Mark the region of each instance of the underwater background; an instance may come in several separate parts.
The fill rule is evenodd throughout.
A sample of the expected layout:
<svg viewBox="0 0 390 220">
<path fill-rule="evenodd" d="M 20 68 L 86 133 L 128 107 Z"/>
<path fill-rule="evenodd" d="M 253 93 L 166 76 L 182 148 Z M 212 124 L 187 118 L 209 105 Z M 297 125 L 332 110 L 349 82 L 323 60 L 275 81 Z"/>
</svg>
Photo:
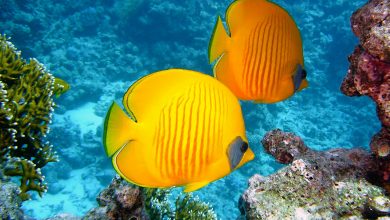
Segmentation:
<svg viewBox="0 0 390 220">
<path fill-rule="evenodd" d="M 26 214 L 39 219 L 46 218 L 62 212 L 82 215 L 96 205 L 96 195 L 108 185 L 115 174 L 110 159 L 106 157 L 102 144 L 103 121 L 109 106 L 114 99 L 120 102 L 125 91 L 134 81 L 147 74 L 166 68 L 184 68 L 212 74 L 212 69 L 207 60 L 208 46 L 217 15 L 223 16 L 231 1 L 191 0 L 184 1 L 130 0 L 93 0 L 78 1 L 74 0 L 60 1 L 34 0 L 0 0 L 0 33 L 8 35 L 25 58 L 35 57 L 55 75 L 71 84 L 71 89 L 59 98 L 48 138 L 59 155 L 60 162 L 50 163 L 42 169 L 49 187 L 48 192 L 41 198 L 33 192 L 33 199 L 22 204 Z M 270 175 L 282 167 L 269 155 L 263 152 L 260 141 L 266 132 L 275 128 L 296 133 L 312 148 L 322 150 L 337 147 L 349 148 L 361 146 L 367 149 L 370 139 L 380 128 L 373 103 L 367 97 L 353 98 L 344 95 L 338 90 L 348 68 L 347 58 L 358 41 L 350 29 L 349 18 L 353 12 L 367 1 L 360 0 L 354 1 L 344 0 L 326 1 L 322 0 L 288 1 L 274 1 L 286 9 L 294 18 L 301 32 L 304 47 L 305 67 L 308 73 L 309 88 L 278 104 L 254 104 L 250 102 L 241 102 L 244 115 L 249 143 L 256 155 L 255 159 L 230 175 L 195 192 L 201 199 L 211 204 L 220 219 L 235 219 L 239 214 L 236 202 L 247 186 L 247 181 L 253 174 Z"/>
</svg>

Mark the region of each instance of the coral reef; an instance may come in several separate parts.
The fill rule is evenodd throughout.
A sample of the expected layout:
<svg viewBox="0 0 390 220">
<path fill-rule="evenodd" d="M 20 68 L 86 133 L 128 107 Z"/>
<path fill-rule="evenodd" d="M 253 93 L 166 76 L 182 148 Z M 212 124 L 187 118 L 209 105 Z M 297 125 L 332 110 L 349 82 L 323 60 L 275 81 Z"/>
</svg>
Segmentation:
<svg viewBox="0 0 390 220">
<path fill-rule="evenodd" d="M 193 197 L 190 193 L 184 195 L 172 195 L 170 190 L 164 189 L 142 188 L 129 183 L 118 176 L 116 176 L 108 187 L 101 192 L 97 197 L 98 207 L 92 209 L 82 217 L 75 216 L 68 213 L 60 213 L 46 220 L 77 220 L 100 219 L 110 220 L 125 219 L 139 219 L 147 220 L 151 219 L 155 220 L 170 219 L 199 219 L 210 220 L 217 219 L 216 215 L 210 205 L 200 201 L 197 197 Z M 1 219 L 31 219 L 25 215 L 21 209 L 22 200 L 18 195 L 20 190 L 14 183 L 3 183 L 0 181 L 1 192 L 0 193 L 0 215 Z M 174 203 L 170 203 L 169 199 L 170 195 L 175 197 Z"/>
<path fill-rule="evenodd" d="M 378 162 L 381 167 L 380 182 L 390 193 L 390 33 L 390 2 L 386 0 L 372 0 L 354 13 L 351 18 L 351 24 L 353 31 L 360 41 L 360 45 L 356 46 L 355 50 L 349 58 L 350 66 L 347 74 L 341 86 L 341 90 L 345 95 L 352 96 L 360 96 L 365 95 L 370 97 L 376 104 L 377 114 L 381 122 L 382 127 L 380 131 L 372 137 L 370 145 L 371 150 L 378 157 Z"/>
<path fill-rule="evenodd" d="M 268 132 L 262 140 L 262 144 L 264 147 L 266 152 L 270 154 L 279 162 L 285 164 L 291 163 L 294 159 L 294 158 L 298 157 L 307 152 L 308 148 L 301 139 L 301 138 L 291 133 L 283 133 L 280 129 L 276 129 L 271 132 Z"/>
<path fill-rule="evenodd" d="M 108 188 L 104 189 L 97 198 L 98 205 L 100 206 L 91 210 L 82 218 L 63 213 L 49 219 L 52 220 L 62 220 L 101 219 L 113 220 L 120 219 L 143 219 L 147 220 L 151 219 L 155 220 L 170 219 L 208 219 L 206 220 L 218 219 L 212 209 L 208 204 L 201 202 L 198 198 L 194 198 L 191 193 L 183 196 L 177 196 L 174 204 L 170 204 L 168 197 L 171 196 L 170 191 L 165 189 L 141 188 L 129 183 L 118 176 L 116 176 L 112 181 Z"/>
<path fill-rule="evenodd" d="M 164 189 L 147 188 L 143 188 L 145 196 L 145 207 L 150 219 L 205 219 L 210 220 L 217 219 L 217 217 L 210 205 L 201 201 L 197 197 L 193 197 L 191 193 L 186 193 L 183 195 L 178 195 L 174 201 L 174 205 L 169 204 L 170 190 Z"/>
<path fill-rule="evenodd" d="M 53 99 L 53 95 L 59 95 L 65 91 L 68 86 L 65 82 L 54 77 L 36 59 L 31 59 L 29 63 L 22 59 L 20 53 L 5 36 L 0 35 L 0 141 L 0 169 L 7 176 L 16 176 L 20 177 L 21 183 L 21 187 L 20 197 L 24 200 L 31 198 L 27 192 L 33 190 L 39 193 L 39 195 L 46 191 L 47 187 L 44 182 L 44 177 L 41 173 L 40 169 L 50 162 L 58 161 L 52 146 L 44 140 L 49 130 L 48 126 L 51 121 L 51 116 L 55 106 Z"/>
<path fill-rule="evenodd" d="M 43 199 L 34 199 L 23 203 L 24 211 L 35 218 L 45 218 L 60 212 L 67 212 L 81 216 L 95 205 L 96 194 L 108 185 L 114 175 L 111 164 L 101 151 L 101 141 L 90 140 L 101 133 L 101 127 L 90 126 L 95 121 L 101 122 L 104 115 L 113 98 L 119 100 L 132 81 L 156 70 L 177 67 L 192 69 L 207 73 L 213 72 L 207 62 L 207 47 L 217 14 L 223 14 L 232 0 L 212 1 L 143 0 L 144 4 L 137 4 L 133 11 L 122 5 L 126 2 L 141 2 L 142 0 L 125 1 L 89 0 L 67 0 L 65 5 L 56 1 L 44 0 L 36 1 L 0 0 L 0 22 L 1 32 L 6 33 L 26 56 L 35 57 L 72 85 L 72 90 L 58 101 L 59 106 L 53 116 L 49 141 L 63 147 L 55 148 L 62 163 L 49 163 L 42 171 L 50 188 Z M 368 0 L 306 1 L 274 1 L 286 8 L 296 20 L 304 40 L 305 63 L 311 82 L 310 89 L 285 102 L 274 105 L 254 105 L 242 102 L 250 144 L 255 145 L 267 131 L 276 127 L 296 132 L 312 147 L 318 149 L 330 146 L 358 146 L 369 142 L 371 136 L 379 127 L 372 104 L 363 99 L 355 101 L 337 92 L 346 67 L 345 58 L 351 49 L 354 36 L 350 31 L 348 19 L 354 10 Z M 228 219 L 239 214 L 234 202 L 246 186 L 246 180 L 257 171 L 266 176 L 279 169 L 280 165 L 258 148 L 255 162 L 196 193 L 201 199 L 211 203 L 219 218 Z M 86 103 L 94 103 L 94 109 L 85 108 Z"/>
<path fill-rule="evenodd" d="M 97 198 L 98 203 L 99 207 L 93 209 L 87 213 L 83 219 L 108 219 L 112 220 L 121 219 L 148 219 L 145 213 L 144 206 L 144 198 L 140 188 L 136 186 L 129 184 L 121 178 L 115 177 L 111 183 L 108 188 L 102 191 Z"/>
<path fill-rule="evenodd" d="M 274 130 L 267 133 L 262 142 L 266 149 L 274 149 L 268 152 L 274 152 L 273 156 L 280 158 L 286 163 L 292 163 L 269 177 L 265 177 L 255 174 L 249 181 L 249 187 L 240 198 L 239 203 L 241 218 L 252 219 L 335 219 L 356 217 L 357 218 L 369 218 L 389 215 L 390 204 L 382 201 L 389 201 L 381 188 L 373 185 L 364 178 L 368 176 L 378 168 L 376 161 L 370 154 L 362 149 L 334 149 L 326 151 L 315 151 L 307 148 L 300 138 L 291 133 L 286 133 L 279 130 Z"/>
</svg>

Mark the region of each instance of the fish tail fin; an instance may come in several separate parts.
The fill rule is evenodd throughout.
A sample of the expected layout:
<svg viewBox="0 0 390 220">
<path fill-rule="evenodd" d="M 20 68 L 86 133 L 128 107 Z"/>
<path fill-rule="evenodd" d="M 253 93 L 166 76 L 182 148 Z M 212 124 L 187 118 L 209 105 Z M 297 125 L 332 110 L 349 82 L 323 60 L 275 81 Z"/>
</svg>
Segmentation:
<svg viewBox="0 0 390 220">
<path fill-rule="evenodd" d="M 116 152 L 123 146 L 133 139 L 134 132 L 136 124 L 121 108 L 116 102 L 113 102 L 109 109 L 105 119 L 104 128 L 103 143 L 105 150 L 106 154 L 110 157 Z"/>
<path fill-rule="evenodd" d="M 210 64 L 223 54 L 225 51 L 230 38 L 226 31 L 224 27 L 220 16 L 218 16 L 217 20 L 211 39 L 209 46 L 209 52 L 208 54 L 209 58 L 209 62 Z"/>
</svg>

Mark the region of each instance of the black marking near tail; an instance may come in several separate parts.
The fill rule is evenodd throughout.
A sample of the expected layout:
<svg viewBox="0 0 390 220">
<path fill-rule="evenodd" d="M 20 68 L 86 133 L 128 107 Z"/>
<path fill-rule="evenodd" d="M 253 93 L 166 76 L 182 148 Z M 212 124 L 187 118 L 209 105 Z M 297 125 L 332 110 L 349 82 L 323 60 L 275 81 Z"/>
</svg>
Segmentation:
<svg viewBox="0 0 390 220">
<path fill-rule="evenodd" d="M 248 143 L 247 143 L 240 137 L 236 137 L 230 144 L 228 148 L 228 156 L 231 170 L 235 169 L 240 162 L 245 152 L 247 151 L 248 147 Z"/>
</svg>

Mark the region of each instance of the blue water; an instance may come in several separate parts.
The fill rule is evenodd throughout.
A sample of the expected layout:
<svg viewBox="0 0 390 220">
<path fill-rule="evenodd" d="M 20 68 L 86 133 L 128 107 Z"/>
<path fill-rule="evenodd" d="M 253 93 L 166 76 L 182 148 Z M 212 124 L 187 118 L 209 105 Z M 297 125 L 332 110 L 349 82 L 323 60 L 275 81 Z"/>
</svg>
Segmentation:
<svg viewBox="0 0 390 220">
<path fill-rule="evenodd" d="M 107 185 L 115 174 L 109 159 L 105 157 L 101 142 L 103 116 L 112 100 L 120 100 L 127 88 L 138 78 L 155 71 L 174 67 L 191 69 L 211 74 L 212 69 L 207 60 L 208 43 L 217 15 L 223 15 L 231 1 L 193 0 L 180 1 L 176 0 L 83 0 L 50 1 L 46 0 L 0 0 L 0 32 L 8 35 L 25 58 L 35 57 L 55 75 L 69 82 L 72 88 L 59 99 L 49 138 L 61 158 L 60 162 L 47 165 L 43 170 L 50 188 L 43 198 L 35 197 L 22 205 L 25 212 L 35 218 L 46 218 L 60 212 L 66 212 L 81 216 L 91 208 L 96 206 L 95 197 Z M 295 19 L 303 37 L 305 62 L 311 87 L 283 102 L 270 105 L 241 102 L 251 148 L 256 152 L 256 159 L 232 174 L 196 192 L 200 198 L 212 204 L 220 219 L 235 219 L 239 214 L 237 206 L 238 198 L 247 186 L 247 179 L 256 173 L 268 175 L 283 167 L 262 151 L 260 140 L 267 131 L 278 128 L 296 133 L 302 137 L 307 145 L 318 150 L 340 147 L 368 146 L 370 137 L 380 129 L 373 103 L 366 97 L 347 97 L 340 93 L 339 86 L 348 69 L 347 57 L 358 42 L 350 30 L 349 19 L 353 11 L 365 4 L 363 0 L 352 1 L 348 0 L 327 1 L 323 0 L 289 1 L 274 1 L 286 8 Z"/>
</svg>

